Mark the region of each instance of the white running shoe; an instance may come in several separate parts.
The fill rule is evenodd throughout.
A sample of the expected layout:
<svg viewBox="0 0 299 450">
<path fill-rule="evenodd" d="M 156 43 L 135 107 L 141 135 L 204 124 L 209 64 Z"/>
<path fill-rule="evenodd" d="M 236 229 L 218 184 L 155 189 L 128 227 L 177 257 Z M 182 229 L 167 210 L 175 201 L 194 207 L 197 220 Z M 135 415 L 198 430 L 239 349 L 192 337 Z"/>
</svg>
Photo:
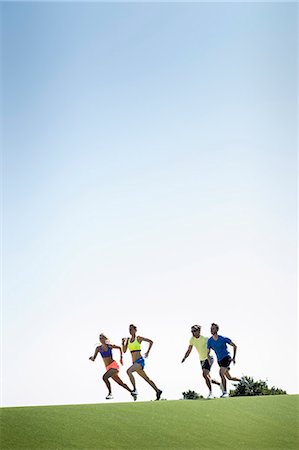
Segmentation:
<svg viewBox="0 0 299 450">
<path fill-rule="evenodd" d="M 213 392 L 210 392 L 207 398 L 208 399 L 213 399 L 214 397 L 215 396 L 211 393 Z"/>
<path fill-rule="evenodd" d="M 136 395 L 137 397 L 138 393 L 137 389 L 133 390 L 131 393 L 132 395 Z"/>
<path fill-rule="evenodd" d="M 228 398 L 229 397 L 228 393 L 224 391 L 222 395 L 221 394 L 220 398 Z"/>
<path fill-rule="evenodd" d="M 113 399 L 113 395 L 112 394 L 108 394 L 106 397 L 106 401 L 107 400 Z"/>
</svg>

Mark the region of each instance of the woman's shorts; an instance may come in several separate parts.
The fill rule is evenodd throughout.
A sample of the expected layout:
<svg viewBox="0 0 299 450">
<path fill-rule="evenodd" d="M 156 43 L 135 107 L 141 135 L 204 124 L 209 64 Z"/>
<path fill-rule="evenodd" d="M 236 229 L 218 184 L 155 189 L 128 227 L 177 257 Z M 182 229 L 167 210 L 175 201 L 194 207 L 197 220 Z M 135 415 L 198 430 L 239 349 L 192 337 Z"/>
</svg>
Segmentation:
<svg viewBox="0 0 299 450">
<path fill-rule="evenodd" d="M 138 364 L 142 365 L 141 366 L 143 370 L 145 366 L 145 362 L 143 357 L 141 357 L 135 361 L 134 364 L 138 363 Z"/>
<path fill-rule="evenodd" d="M 106 372 L 111 369 L 117 369 L 115 370 L 119 371 L 119 366 L 116 361 L 114 361 L 107 366 L 106 367 Z"/>
</svg>

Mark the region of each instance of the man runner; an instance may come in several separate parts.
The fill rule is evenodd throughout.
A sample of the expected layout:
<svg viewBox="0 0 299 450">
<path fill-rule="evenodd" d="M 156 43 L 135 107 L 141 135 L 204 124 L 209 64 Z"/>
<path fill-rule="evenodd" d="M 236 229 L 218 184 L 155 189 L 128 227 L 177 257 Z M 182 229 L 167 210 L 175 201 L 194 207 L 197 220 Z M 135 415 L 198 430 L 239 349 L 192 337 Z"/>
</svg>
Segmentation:
<svg viewBox="0 0 299 450">
<path fill-rule="evenodd" d="M 215 380 L 211 380 L 210 375 L 210 370 L 213 363 L 213 357 L 208 355 L 207 343 L 208 339 L 207 337 L 201 336 L 201 326 L 197 325 L 192 325 L 191 330 L 192 336 L 189 341 L 189 346 L 185 355 L 181 362 L 183 363 L 190 354 L 194 345 L 199 355 L 202 369 L 202 374 L 204 378 L 209 389 L 209 394 L 207 398 L 209 399 L 213 398 L 211 382 L 212 383 L 219 385 L 221 384 Z"/>
<path fill-rule="evenodd" d="M 211 325 L 211 331 L 212 337 L 209 338 L 207 343 L 208 353 L 208 358 L 210 354 L 210 349 L 213 349 L 215 351 L 220 369 L 219 373 L 222 381 L 223 391 L 221 397 L 224 398 L 229 396 L 227 392 L 227 379 L 231 381 L 247 381 L 242 377 L 241 379 L 231 376 L 229 371 L 231 362 L 235 363 L 237 347 L 230 338 L 218 335 L 219 326 L 213 322 Z M 231 345 L 234 348 L 233 357 L 232 359 L 227 348 L 227 344 Z"/>
</svg>

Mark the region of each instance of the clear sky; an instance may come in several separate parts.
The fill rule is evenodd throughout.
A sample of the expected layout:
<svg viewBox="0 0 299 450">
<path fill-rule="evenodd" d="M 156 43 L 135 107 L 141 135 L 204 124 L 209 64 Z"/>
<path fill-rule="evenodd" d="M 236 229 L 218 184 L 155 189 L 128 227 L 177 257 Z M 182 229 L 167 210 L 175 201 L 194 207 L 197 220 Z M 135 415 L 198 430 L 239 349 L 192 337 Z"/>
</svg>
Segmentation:
<svg viewBox="0 0 299 450">
<path fill-rule="evenodd" d="M 117 345 L 135 322 L 139 334 L 155 341 L 145 370 L 162 390 L 164 398 L 179 399 L 187 388 L 207 395 L 195 349 L 183 366 L 180 362 L 188 346 L 191 324 L 202 324 L 202 334 L 208 336 L 211 322 L 218 322 L 221 334 L 229 337 L 238 345 L 237 362 L 231 373 L 250 375 L 297 394 L 298 319 L 296 289 L 297 264 L 296 205 L 297 173 L 297 5 L 293 3 L 55 3 L 2 3 L 3 181 L 2 406 L 21 405 L 93 403 L 104 401 L 106 390 L 101 378 L 104 371 L 102 360 L 88 361 L 102 331 Z M 140 379 L 136 381 L 141 400 L 154 399 L 154 391 Z M 115 401 L 128 401 L 128 394 L 115 386 Z M 127 353 L 121 375 L 127 381 L 125 369 L 131 364 Z M 211 374 L 218 377 L 216 363 Z"/>
</svg>

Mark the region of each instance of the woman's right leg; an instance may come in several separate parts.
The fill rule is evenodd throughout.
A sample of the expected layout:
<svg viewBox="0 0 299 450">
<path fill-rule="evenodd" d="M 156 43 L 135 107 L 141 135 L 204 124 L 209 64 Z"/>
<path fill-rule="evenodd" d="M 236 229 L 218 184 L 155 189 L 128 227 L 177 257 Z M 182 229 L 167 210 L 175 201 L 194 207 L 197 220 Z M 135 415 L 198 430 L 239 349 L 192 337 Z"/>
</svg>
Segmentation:
<svg viewBox="0 0 299 450">
<path fill-rule="evenodd" d="M 111 368 L 104 374 L 102 378 L 106 385 L 107 386 L 109 395 L 111 395 L 111 385 L 109 381 L 109 378 L 116 374 L 119 371 L 115 370 L 117 369 Z"/>
<path fill-rule="evenodd" d="M 133 372 L 141 369 L 141 365 L 138 363 L 134 363 L 127 371 L 127 373 L 131 382 L 133 387 L 133 391 L 136 391 L 136 384 L 135 379 L 133 375 Z"/>
</svg>

